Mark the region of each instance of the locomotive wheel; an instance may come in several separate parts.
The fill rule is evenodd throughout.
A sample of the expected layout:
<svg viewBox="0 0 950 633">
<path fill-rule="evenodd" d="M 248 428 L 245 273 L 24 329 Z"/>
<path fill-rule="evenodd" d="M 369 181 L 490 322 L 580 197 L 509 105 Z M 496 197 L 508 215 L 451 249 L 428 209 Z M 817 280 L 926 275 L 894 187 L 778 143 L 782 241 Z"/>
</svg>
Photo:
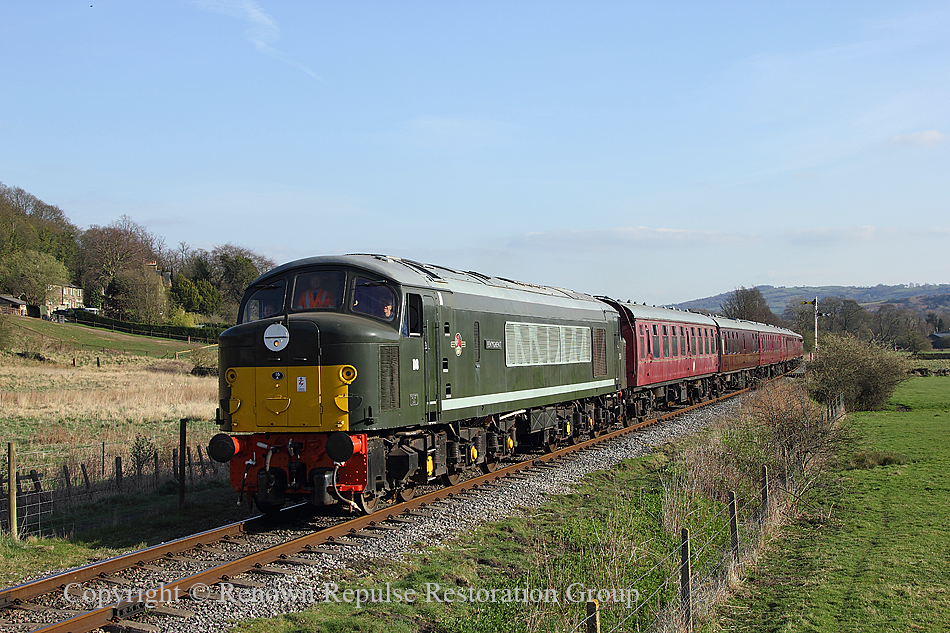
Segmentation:
<svg viewBox="0 0 950 633">
<path fill-rule="evenodd" d="M 482 472 L 486 474 L 494 472 L 498 467 L 498 460 L 491 461 L 487 460 L 479 465 Z"/>
<path fill-rule="evenodd" d="M 453 471 L 453 472 L 441 475 L 440 479 L 444 486 L 448 487 L 456 485 L 459 482 L 461 473 L 458 471 Z"/>
<path fill-rule="evenodd" d="M 552 453 L 557 450 L 558 444 L 556 440 L 543 444 L 542 448 L 545 453 Z"/>
<path fill-rule="evenodd" d="M 415 487 L 405 487 L 396 492 L 396 496 L 399 501 L 404 502 L 411 500 L 415 495 Z"/>
<path fill-rule="evenodd" d="M 360 511 L 367 515 L 372 514 L 377 508 L 379 504 L 379 498 L 375 495 L 363 493 L 364 494 L 353 495 L 356 497 L 355 501 Z"/>
<path fill-rule="evenodd" d="M 254 498 L 254 502 L 260 512 L 265 515 L 273 515 L 277 513 L 281 510 L 282 506 L 281 505 L 271 504 L 264 502 L 260 501 L 257 495 L 255 493 Z"/>
</svg>

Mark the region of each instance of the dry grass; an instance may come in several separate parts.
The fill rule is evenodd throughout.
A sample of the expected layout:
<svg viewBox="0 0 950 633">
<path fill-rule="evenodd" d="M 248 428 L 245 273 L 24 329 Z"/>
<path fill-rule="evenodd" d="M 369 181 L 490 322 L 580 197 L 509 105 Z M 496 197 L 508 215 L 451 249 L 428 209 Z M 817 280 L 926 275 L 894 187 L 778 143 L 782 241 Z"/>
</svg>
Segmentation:
<svg viewBox="0 0 950 633">
<path fill-rule="evenodd" d="M 816 484 L 820 475 L 828 470 L 843 447 L 853 445 L 853 435 L 843 420 L 825 417 L 823 408 L 810 400 L 802 384 L 786 381 L 765 385 L 743 398 L 739 413 L 684 447 L 669 466 L 662 480 L 665 498 L 662 513 L 663 524 L 668 533 L 676 534 L 681 527 L 691 527 L 695 555 L 707 544 L 717 554 L 694 569 L 693 596 L 693 616 L 703 621 L 739 586 L 747 568 L 754 565 L 768 540 L 801 511 L 798 503 L 803 493 Z M 734 562 L 728 547 L 729 538 L 723 513 L 729 490 L 737 493 L 740 541 L 739 562 Z M 681 624 L 678 606 L 674 606 L 659 618 L 659 630 L 674 630 Z M 762 466 L 769 468 L 769 511 L 763 514 L 760 509 Z"/>
<path fill-rule="evenodd" d="M 4 440 L 29 445 L 77 445 L 104 442 L 131 442 L 137 434 L 150 435 L 158 446 L 177 439 L 177 421 L 182 418 L 213 420 L 217 396 L 217 381 L 215 377 L 190 376 L 191 365 L 183 362 L 139 360 L 122 364 L 112 357 L 98 369 L 95 365 L 66 365 L 22 360 L 17 356 L 5 354 L 0 365 L 0 429 Z"/>
</svg>

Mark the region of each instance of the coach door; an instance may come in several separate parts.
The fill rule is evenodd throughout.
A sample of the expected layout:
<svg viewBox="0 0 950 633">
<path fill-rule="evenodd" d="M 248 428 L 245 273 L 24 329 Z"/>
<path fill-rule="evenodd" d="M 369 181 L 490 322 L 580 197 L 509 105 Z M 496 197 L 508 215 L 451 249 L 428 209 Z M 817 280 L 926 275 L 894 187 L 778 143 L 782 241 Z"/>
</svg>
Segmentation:
<svg viewBox="0 0 950 633">
<path fill-rule="evenodd" d="M 440 356 L 441 326 L 439 305 L 434 297 L 430 295 L 423 295 L 423 329 L 424 347 L 425 401 L 426 418 L 429 423 L 439 422 L 440 410 L 441 369 Z"/>
</svg>

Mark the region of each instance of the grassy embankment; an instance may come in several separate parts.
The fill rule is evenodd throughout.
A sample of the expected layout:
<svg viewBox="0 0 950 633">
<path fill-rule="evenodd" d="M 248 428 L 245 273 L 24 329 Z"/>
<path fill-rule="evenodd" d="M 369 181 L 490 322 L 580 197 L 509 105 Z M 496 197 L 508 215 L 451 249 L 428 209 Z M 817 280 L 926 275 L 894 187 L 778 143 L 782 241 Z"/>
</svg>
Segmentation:
<svg viewBox="0 0 950 633">
<path fill-rule="evenodd" d="M 740 593 L 721 611 L 722 618 L 711 630 L 778 631 L 950 631 L 950 377 L 931 377 L 910 379 L 898 388 L 885 411 L 849 414 L 857 430 L 864 436 L 864 446 L 854 454 L 823 496 L 812 498 L 801 518 L 785 530 L 784 538 L 776 540 Z"/>
</svg>

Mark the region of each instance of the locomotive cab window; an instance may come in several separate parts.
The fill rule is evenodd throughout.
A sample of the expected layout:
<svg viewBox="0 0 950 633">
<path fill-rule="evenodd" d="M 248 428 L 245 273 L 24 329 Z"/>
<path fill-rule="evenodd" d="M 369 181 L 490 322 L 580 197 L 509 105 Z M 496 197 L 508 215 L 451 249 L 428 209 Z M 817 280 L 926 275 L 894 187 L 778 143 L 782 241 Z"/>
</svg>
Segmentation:
<svg viewBox="0 0 950 633">
<path fill-rule="evenodd" d="M 405 320 L 403 324 L 403 334 L 410 337 L 422 337 L 422 298 L 420 295 L 411 293 L 406 295 L 406 300 L 407 308 L 405 314 Z"/>
<path fill-rule="evenodd" d="M 293 307 L 298 310 L 340 309 L 345 276 L 342 271 L 334 271 L 318 270 L 298 274 L 295 279 L 294 286 L 294 300 Z"/>
<path fill-rule="evenodd" d="M 363 314 L 391 322 L 396 318 L 397 310 L 395 294 L 386 282 L 374 280 L 362 277 L 358 277 L 355 283 L 353 294 L 352 309 L 354 313 Z"/>
<path fill-rule="evenodd" d="M 271 284 L 255 290 L 247 300 L 243 310 L 241 322 L 245 323 L 275 316 L 283 311 L 285 283 L 282 279 Z"/>
</svg>

